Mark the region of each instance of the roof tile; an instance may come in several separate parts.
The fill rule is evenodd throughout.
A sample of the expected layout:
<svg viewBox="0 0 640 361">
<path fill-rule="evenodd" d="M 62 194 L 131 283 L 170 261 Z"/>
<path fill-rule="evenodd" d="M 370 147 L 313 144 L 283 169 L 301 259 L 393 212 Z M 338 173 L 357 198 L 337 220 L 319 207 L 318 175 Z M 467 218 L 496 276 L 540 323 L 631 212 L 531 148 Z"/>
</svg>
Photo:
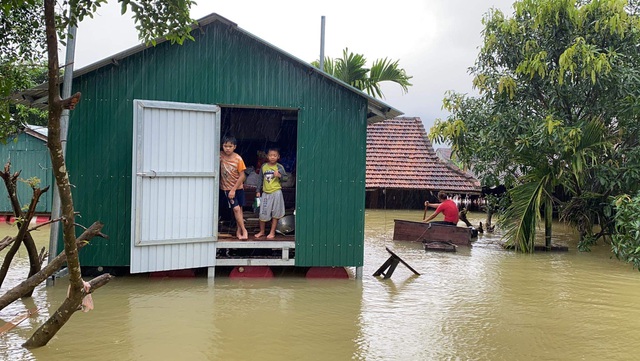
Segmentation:
<svg viewBox="0 0 640 361">
<path fill-rule="evenodd" d="M 436 154 L 419 117 L 399 117 L 368 125 L 367 134 L 366 188 L 375 188 L 418 189 L 437 191 L 441 190 L 465 193 L 479 193 L 481 189 L 478 180 L 467 174 L 453 165 L 443 162 Z"/>
</svg>

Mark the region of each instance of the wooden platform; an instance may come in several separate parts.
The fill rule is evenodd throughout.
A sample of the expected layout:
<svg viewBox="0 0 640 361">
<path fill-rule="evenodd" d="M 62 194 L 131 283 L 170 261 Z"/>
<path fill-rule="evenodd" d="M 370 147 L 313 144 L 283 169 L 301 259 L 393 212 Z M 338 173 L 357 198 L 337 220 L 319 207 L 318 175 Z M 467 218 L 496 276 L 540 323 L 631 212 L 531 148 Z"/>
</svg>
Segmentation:
<svg viewBox="0 0 640 361">
<path fill-rule="evenodd" d="M 239 240 L 229 234 L 220 234 L 216 245 L 216 266 L 294 266 L 295 262 L 294 258 L 295 252 L 295 236 L 290 236 L 276 235 L 275 239 L 267 239 L 266 237 L 256 238 L 251 235 L 248 240 Z"/>
<path fill-rule="evenodd" d="M 395 223 L 394 228 L 393 240 L 398 241 L 412 241 L 416 242 L 429 241 L 441 241 L 450 242 L 456 245 L 462 245 L 466 246 L 470 245 L 472 240 L 477 236 L 477 232 L 473 232 L 471 228 L 446 225 L 431 223 L 420 222 L 401 220 L 394 220 Z"/>
<path fill-rule="evenodd" d="M 245 211 L 243 215 L 248 233 L 248 240 L 238 240 L 235 235 L 236 229 L 235 225 L 231 225 L 226 222 L 221 222 L 219 225 L 218 241 L 216 243 L 216 266 L 295 266 L 295 235 L 284 235 L 276 233 L 274 239 L 268 239 L 264 236 L 256 239 L 254 235 L 259 232 L 259 221 L 256 214 L 252 212 Z M 267 233 L 271 225 L 266 225 Z"/>
</svg>

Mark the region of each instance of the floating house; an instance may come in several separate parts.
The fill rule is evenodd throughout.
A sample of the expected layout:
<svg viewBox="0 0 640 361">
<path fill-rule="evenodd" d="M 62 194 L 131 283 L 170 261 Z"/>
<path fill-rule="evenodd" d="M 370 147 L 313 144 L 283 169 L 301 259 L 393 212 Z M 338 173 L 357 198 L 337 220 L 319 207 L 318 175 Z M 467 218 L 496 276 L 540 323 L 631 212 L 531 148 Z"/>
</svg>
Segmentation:
<svg viewBox="0 0 640 361">
<path fill-rule="evenodd" d="M 179 45 L 161 41 L 155 47 L 140 45 L 73 72 L 73 92 L 82 92 L 82 100 L 71 114 L 67 148 L 67 162 L 74 194 L 74 204 L 84 222 L 103 221 L 109 240 L 95 239 L 80 252 L 82 267 L 127 267 L 133 273 L 186 269 L 207 268 L 211 277 L 216 266 L 355 267 L 357 275 L 361 275 L 364 255 L 365 162 L 367 125 L 400 115 L 399 111 L 334 78 L 243 30 L 234 23 L 216 14 L 200 19 L 192 34 L 195 40 Z M 238 138 L 237 151 L 250 167 L 259 165 L 261 152 L 274 145 L 280 149 L 282 163 L 293 178 L 285 201 L 295 213 L 295 234 L 275 240 L 253 239 L 242 242 L 219 234 L 219 203 L 218 184 L 220 140 L 225 134 Z M 240 248 L 266 251 L 266 256 L 229 258 L 226 251 Z M 35 102 L 46 95 L 46 89 L 40 88 L 23 94 L 23 99 Z"/>
<path fill-rule="evenodd" d="M 444 191 L 465 199 L 477 198 L 482 192 L 479 181 L 452 164 L 443 161 L 435 154 L 420 117 L 398 117 L 368 125 L 367 136 L 366 181 L 367 193 L 366 197 L 367 207 L 372 208 L 401 209 L 422 209 L 425 200 L 437 202 L 437 192 Z"/>
<path fill-rule="evenodd" d="M 20 170 L 20 178 L 24 180 L 35 177 L 40 180 L 38 187 L 43 188 L 53 185 L 53 181 L 49 151 L 47 147 L 47 127 L 27 125 L 16 134 L 8 137 L 5 143 L 0 144 L 0 167 L 4 167 L 7 162 L 11 162 L 11 174 Z M 36 207 L 37 218 L 48 218 L 51 212 L 53 188 L 42 195 Z M 0 214 L 5 220 L 9 220 L 15 215 L 9 199 L 6 188 L 3 183 L 0 200 Z M 24 182 L 18 181 L 17 186 L 17 196 L 21 205 L 29 204 L 32 198 L 33 192 L 30 186 Z"/>
</svg>

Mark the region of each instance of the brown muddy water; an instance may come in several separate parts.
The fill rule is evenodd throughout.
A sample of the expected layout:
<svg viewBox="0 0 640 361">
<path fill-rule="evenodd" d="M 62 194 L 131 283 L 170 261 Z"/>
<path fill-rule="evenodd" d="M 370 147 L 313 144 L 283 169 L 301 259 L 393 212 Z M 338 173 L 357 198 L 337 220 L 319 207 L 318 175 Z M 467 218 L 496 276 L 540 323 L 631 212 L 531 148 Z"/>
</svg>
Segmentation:
<svg viewBox="0 0 640 361">
<path fill-rule="evenodd" d="M 562 225 L 556 224 L 554 242 L 570 246 L 570 252 L 527 255 L 504 251 L 496 245 L 500 232 L 481 235 L 471 248 L 459 248 L 457 253 L 426 253 L 419 243 L 392 242 L 393 219 L 420 220 L 422 211 L 368 211 L 366 216 L 365 264 L 363 280 L 310 280 L 288 277 L 267 280 L 193 279 L 150 279 L 142 277 L 119 277 L 94 294 L 95 309 L 88 313 L 77 313 L 47 346 L 31 351 L 20 346 L 62 301 L 66 293 L 66 280 L 52 287 L 38 286 L 33 298 L 17 302 L 0 312 L 1 325 L 29 307 L 38 306 L 42 312 L 0 338 L 0 360 L 418 360 L 636 360 L 640 351 L 640 272 L 612 258 L 608 247 L 600 244 L 590 253 L 577 253 L 575 235 Z M 385 247 L 391 248 L 423 275 L 415 276 L 400 264 L 389 281 L 370 276 L 388 257 Z M 22 252 L 3 289 L 17 282 L 27 273 L 26 253 Z M 35 234 L 41 245 L 48 244 L 48 229 Z M 14 234 L 14 229 L 2 224 L 0 234 Z M 483 214 L 474 214 L 470 217 L 473 224 L 482 220 Z"/>
</svg>

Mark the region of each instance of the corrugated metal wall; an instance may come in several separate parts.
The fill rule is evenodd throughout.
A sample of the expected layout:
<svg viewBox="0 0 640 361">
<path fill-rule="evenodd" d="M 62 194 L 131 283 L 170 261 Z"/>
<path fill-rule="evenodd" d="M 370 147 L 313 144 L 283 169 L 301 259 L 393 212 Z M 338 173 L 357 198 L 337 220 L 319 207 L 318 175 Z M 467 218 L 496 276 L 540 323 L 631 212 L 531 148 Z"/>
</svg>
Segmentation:
<svg viewBox="0 0 640 361">
<path fill-rule="evenodd" d="M 0 166 L 3 167 L 9 159 L 11 162 L 11 172 L 21 171 L 20 178 L 25 179 L 36 177 L 40 179 L 40 183 L 39 188 L 44 188 L 52 185 L 51 163 L 48 149 L 45 142 L 27 134 L 22 133 L 17 136 L 17 141 L 14 141 L 15 137 L 10 137 L 5 144 L 0 144 Z M 21 205 L 28 205 L 32 198 L 33 192 L 29 185 L 19 181 L 17 185 L 17 193 L 19 201 Z M 50 213 L 52 200 L 53 189 L 50 187 L 49 191 L 43 194 L 40 199 L 36 209 L 37 213 Z M 0 200 L 0 212 L 13 215 L 13 211 L 3 182 L 0 186 L 2 188 Z"/>
<path fill-rule="evenodd" d="M 194 32 L 196 42 L 187 42 L 182 46 L 163 43 L 122 60 L 116 65 L 104 67 L 74 80 L 74 91 L 83 92 L 82 102 L 72 114 L 67 151 L 71 181 L 75 185 L 74 202 L 86 223 L 101 219 L 105 224 L 104 232 L 111 236 L 109 240 L 95 240 L 81 252 L 81 263 L 87 266 L 108 266 L 129 265 L 130 202 L 131 198 L 132 100 L 140 99 L 254 107 L 299 108 L 298 119 L 296 254 L 296 266 L 359 266 L 363 263 L 366 125 L 367 99 L 341 87 L 267 46 L 225 25 L 217 22 Z"/>
</svg>

